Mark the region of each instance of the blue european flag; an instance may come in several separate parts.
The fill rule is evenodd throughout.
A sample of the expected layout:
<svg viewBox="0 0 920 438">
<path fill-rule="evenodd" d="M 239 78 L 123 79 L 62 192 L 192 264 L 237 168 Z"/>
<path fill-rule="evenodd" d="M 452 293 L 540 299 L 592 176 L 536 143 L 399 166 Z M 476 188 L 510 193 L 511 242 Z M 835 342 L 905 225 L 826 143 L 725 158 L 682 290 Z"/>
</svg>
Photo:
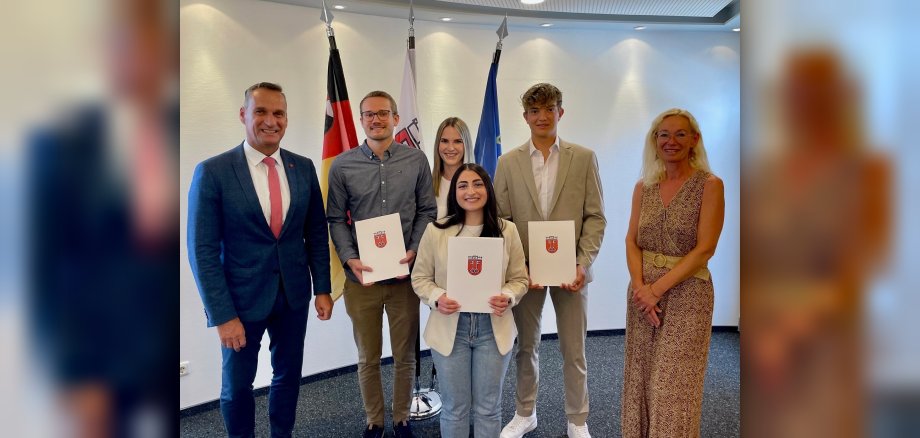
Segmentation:
<svg viewBox="0 0 920 438">
<path fill-rule="evenodd" d="M 485 92 L 482 113 L 475 143 L 474 153 L 476 163 L 482 165 L 493 179 L 496 170 L 498 158 L 501 154 L 501 142 L 499 122 L 496 81 L 498 66 L 498 52 L 491 65 Z"/>
</svg>

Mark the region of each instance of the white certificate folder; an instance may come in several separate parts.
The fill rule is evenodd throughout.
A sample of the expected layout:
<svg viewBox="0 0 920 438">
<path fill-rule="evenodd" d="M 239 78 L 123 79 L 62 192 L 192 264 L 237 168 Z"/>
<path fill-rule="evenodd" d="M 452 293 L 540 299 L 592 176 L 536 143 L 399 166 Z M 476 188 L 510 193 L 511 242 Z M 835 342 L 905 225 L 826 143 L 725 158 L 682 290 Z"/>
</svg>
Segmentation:
<svg viewBox="0 0 920 438">
<path fill-rule="evenodd" d="M 501 293 L 501 289 L 503 282 L 503 238 L 463 237 L 449 237 L 448 245 L 447 296 L 459 302 L 461 312 L 486 313 L 492 312 L 488 302 L 490 297 Z"/>
<path fill-rule="evenodd" d="M 531 281 L 542 286 L 558 286 L 564 283 L 568 284 L 574 282 L 576 275 L 576 246 L 574 221 L 530 221 L 528 225 L 529 265 Z"/>
<path fill-rule="evenodd" d="M 400 218 L 398 212 L 397 213 L 354 222 L 360 259 L 363 264 L 372 268 L 372 272 L 363 272 L 363 278 L 364 284 L 392 278 L 409 274 L 409 265 L 398 263 L 407 256 Z"/>
</svg>

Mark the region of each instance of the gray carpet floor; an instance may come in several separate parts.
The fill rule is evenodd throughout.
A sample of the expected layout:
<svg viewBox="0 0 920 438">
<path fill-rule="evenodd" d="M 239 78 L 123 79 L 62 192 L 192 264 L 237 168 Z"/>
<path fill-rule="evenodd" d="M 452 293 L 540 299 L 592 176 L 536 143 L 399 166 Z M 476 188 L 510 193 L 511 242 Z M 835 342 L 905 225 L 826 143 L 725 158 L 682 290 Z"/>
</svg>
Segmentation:
<svg viewBox="0 0 920 438">
<path fill-rule="evenodd" d="M 294 436 L 325 438 L 359 437 L 364 424 L 364 416 L 356 374 L 351 372 L 308 383 L 301 387 Z M 713 333 L 704 388 L 701 432 L 703 437 L 740 437 L 740 379 L 739 334 L 734 331 L 718 331 Z M 589 429 L 593 437 L 620 437 L 620 395 L 622 388 L 624 336 L 620 334 L 589 335 L 586 346 L 591 410 L 588 420 Z M 545 339 L 540 346 L 541 380 L 538 398 L 538 428 L 525 436 L 529 438 L 550 437 L 565 437 L 566 427 L 563 405 L 562 363 L 556 339 Z M 191 409 L 180 415 L 180 435 L 184 437 L 219 437 L 225 435 L 219 409 L 215 407 L 207 410 Z M 503 421 L 508 422 L 514 413 L 514 385 L 515 367 L 513 359 L 505 379 L 503 395 Z M 256 397 L 256 435 L 268 437 L 267 395 Z M 420 438 L 439 438 L 438 417 L 412 422 L 413 432 Z M 422 357 L 422 386 L 427 386 L 430 377 L 431 357 Z M 385 390 L 389 398 L 393 365 L 385 365 L 382 370 Z M 388 407 L 386 437 L 392 436 Z"/>
</svg>

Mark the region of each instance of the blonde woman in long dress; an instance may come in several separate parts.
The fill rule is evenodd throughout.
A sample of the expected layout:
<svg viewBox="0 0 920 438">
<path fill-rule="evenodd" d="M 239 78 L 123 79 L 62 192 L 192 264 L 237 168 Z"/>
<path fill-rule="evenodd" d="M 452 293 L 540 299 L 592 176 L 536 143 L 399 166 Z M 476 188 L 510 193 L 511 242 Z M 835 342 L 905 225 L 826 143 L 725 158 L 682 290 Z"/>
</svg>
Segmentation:
<svg viewBox="0 0 920 438">
<path fill-rule="evenodd" d="M 626 438 L 643 437 L 699 437 L 703 386 L 710 340 L 713 306 L 713 283 L 706 264 L 714 253 L 722 229 L 724 216 L 724 189 L 722 181 L 710 172 L 700 130 L 695 118 L 686 110 L 672 109 L 659 115 L 652 124 L 646 139 L 643 161 L 643 178 L 635 186 L 626 244 L 627 261 L 631 282 L 628 293 L 625 366 L 621 416 L 622 437 Z"/>
</svg>

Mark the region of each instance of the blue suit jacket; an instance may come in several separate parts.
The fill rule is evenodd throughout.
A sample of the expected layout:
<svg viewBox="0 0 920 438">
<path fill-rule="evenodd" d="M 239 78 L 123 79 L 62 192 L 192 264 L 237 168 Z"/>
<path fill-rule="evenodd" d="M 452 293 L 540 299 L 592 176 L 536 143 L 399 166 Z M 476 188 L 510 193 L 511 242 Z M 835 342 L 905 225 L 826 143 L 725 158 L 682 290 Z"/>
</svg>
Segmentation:
<svg viewBox="0 0 920 438">
<path fill-rule="evenodd" d="M 279 274 L 282 279 L 288 301 L 293 309 L 302 309 L 311 299 L 311 279 L 314 293 L 329 293 L 331 289 L 328 234 L 323 202 L 315 168 L 311 160 L 285 150 L 280 151 L 290 189 L 291 201 L 279 239 L 274 237 L 261 209 L 242 144 L 231 150 L 202 162 L 196 167 L 189 194 L 187 246 L 191 265 L 204 305 L 209 326 L 216 326 L 237 317 L 244 321 L 258 321 L 266 318 L 273 307 L 279 290 Z"/>
</svg>

